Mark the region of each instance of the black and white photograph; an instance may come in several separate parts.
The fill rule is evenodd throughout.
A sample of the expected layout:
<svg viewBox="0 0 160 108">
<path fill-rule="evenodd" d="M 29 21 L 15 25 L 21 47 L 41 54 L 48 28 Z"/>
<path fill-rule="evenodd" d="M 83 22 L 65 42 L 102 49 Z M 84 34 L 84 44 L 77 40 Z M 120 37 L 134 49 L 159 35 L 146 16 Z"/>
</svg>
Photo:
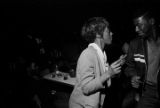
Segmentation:
<svg viewBox="0 0 160 108">
<path fill-rule="evenodd" d="M 160 2 L 157 0 L 6 0 L 0 2 L 1 22 L 1 86 L 1 108 L 84 108 L 160 108 Z"/>
</svg>

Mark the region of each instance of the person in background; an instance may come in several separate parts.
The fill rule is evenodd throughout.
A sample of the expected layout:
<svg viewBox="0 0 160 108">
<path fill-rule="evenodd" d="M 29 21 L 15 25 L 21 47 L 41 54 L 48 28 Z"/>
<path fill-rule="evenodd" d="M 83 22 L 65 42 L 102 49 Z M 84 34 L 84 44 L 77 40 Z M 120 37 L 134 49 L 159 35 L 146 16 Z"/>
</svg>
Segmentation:
<svg viewBox="0 0 160 108">
<path fill-rule="evenodd" d="M 125 62 L 125 58 L 128 51 L 128 47 L 129 45 L 127 41 L 122 44 L 116 44 L 122 47 L 118 48 L 118 47 L 115 49 L 110 49 L 110 52 L 112 52 L 110 56 L 111 59 L 111 57 L 115 58 L 112 56 L 115 56 L 113 53 L 116 51 L 120 50 L 119 52 L 121 53 L 116 53 L 116 56 L 117 56 L 121 55 L 124 59 L 122 60 L 124 61 L 122 65 L 121 63 L 121 73 L 116 75 L 112 78 L 112 85 L 108 88 L 105 89 L 106 97 L 104 101 L 104 103 L 103 108 L 120 108 L 122 107 L 122 103 L 124 98 L 126 94 L 126 85 L 127 87 L 126 79 L 127 81 L 125 74 L 124 75 L 124 70 L 126 66 Z M 109 51 L 108 49 L 107 51 Z"/>
<path fill-rule="evenodd" d="M 123 55 L 127 55 L 129 47 L 129 45 L 126 41 L 122 46 L 122 52 L 125 54 Z"/>
<path fill-rule="evenodd" d="M 123 102 L 125 97 L 127 93 L 128 87 L 128 81 L 127 77 L 126 77 L 124 72 L 126 71 L 124 71 L 126 67 L 125 59 L 124 58 L 124 63 L 121 69 L 121 73 L 118 78 L 117 87 L 119 87 L 115 90 L 119 89 L 119 92 L 117 93 L 118 95 L 118 99 L 117 97 L 118 101 L 118 104 L 117 104 L 119 108 L 124 108 Z M 129 47 L 129 43 L 128 45 L 129 41 L 128 43 L 127 41 L 123 43 L 122 46 L 122 50 L 121 48 L 122 52 L 122 54 L 125 58 L 126 57 L 128 52 Z"/>
<path fill-rule="evenodd" d="M 104 51 L 104 46 L 112 43 L 112 32 L 111 32 L 109 27 L 109 23 L 105 18 L 101 17 L 93 17 L 87 21 L 82 28 L 82 35 L 89 43 L 88 47 L 82 51 L 77 63 L 76 74 L 76 83 L 70 97 L 69 102 L 69 108 L 101 108 L 103 104 L 104 96 L 103 92 L 102 92 L 105 87 L 105 82 L 109 87 L 111 83 L 110 80 L 113 75 L 120 73 L 121 69 L 121 63 L 123 63 L 123 58 L 121 58 L 112 63 L 111 65 L 107 64 L 107 59 L 106 55 Z"/>
<path fill-rule="evenodd" d="M 121 96 L 122 96 L 120 101 L 121 103 L 121 108 L 134 108 L 137 101 L 135 99 L 135 91 L 131 86 L 130 82 L 130 78 L 127 77 L 125 73 L 125 70 L 127 66 L 126 62 L 122 68 L 123 73 L 122 71 L 121 74 L 122 72 L 121 76 L 120 81 L 121 79 L 122 89 Z M 125 42 L 122 47 L 122 50 L 125 55 L 126 57 L 129 49 L 129 42 Z"/>
<path fill-rule="evenodd" d="M 130 42 L 129 50 L 126 58 L 126 62 L 127 66 L 125 70 L 127 77 L 131 79 L 130 80 L 131 85 L 135 90 L 138 94 L 135 95 L 135 99 L 137 102 L 136 108 L 160 108 L 160 95 L 158 95 L 160 91 L 159 89 L 160 85 L 160 71 L 159 73 L 160 67 L 160 35 L 158 32 L 156 25 L 155 19 L 152 15 L 150 11 L 145 11 L 147 12 L 141 11 L 143 12 L 139 11 L 134 20 L 135 28 L 135 29 L 139 36 L 135 39 Z"/>
</svg>

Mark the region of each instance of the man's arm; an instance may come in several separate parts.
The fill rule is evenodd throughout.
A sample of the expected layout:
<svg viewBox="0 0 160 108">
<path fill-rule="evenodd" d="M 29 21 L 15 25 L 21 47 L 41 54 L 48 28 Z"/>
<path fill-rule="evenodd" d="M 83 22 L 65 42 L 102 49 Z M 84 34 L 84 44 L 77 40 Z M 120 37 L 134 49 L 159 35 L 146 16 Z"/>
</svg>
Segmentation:
<svg viewBox="0 0 160 108">
<path fill-rule="evenodd" d="M 131 77 L 137 75 L 137 71 L 135 66 L 134 55 L 134 44 L 132 43 L 130 43 L 129 49 L 127 54 L 126 61 L 125 75 L 128 77 Z"/>
<path fill-rule="evenodd" d="M 135 49 L 135 44 L 131 43 L 129 49 L 126 60 L 126 64 L 127 66 L 125 70 L 126 77 L 127 76 L 130 80 L 132 82 L 130 82 L 132 86 L 132 87 L 137 88 L 139 88 L 141 81 L 140 80 L 140 76 L 137 75 L 137 70 L 135 65 L 134 54 L 134 50 L 135 52 L 134 47 Z"/>
</svg>

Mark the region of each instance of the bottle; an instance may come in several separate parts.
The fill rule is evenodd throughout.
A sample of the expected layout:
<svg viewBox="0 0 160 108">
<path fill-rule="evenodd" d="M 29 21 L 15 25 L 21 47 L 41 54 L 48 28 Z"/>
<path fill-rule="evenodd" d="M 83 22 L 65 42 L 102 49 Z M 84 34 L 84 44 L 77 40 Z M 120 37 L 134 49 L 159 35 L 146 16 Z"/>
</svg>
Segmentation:
<svg viewBox="0 0 160 108">
<path fill-rule="evenodd" d="M 56 75 L 59 73 L 58 66 L 56 63 L 55 70 Z"/>
</svg>

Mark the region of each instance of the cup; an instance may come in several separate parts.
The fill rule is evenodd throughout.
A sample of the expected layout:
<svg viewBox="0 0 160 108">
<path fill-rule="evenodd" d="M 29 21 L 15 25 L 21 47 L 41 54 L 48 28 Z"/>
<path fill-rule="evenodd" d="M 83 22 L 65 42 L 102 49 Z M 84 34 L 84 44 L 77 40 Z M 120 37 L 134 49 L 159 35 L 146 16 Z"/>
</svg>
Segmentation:
<svg viewBox="0 0 160 108">
<path fill-rule="evenodd" d="M 75 69 L 71 69 L 69 73 L 70 77 L 75 77 L 76 75 L 75 71 L 73 70 Z"/>
</svg>

